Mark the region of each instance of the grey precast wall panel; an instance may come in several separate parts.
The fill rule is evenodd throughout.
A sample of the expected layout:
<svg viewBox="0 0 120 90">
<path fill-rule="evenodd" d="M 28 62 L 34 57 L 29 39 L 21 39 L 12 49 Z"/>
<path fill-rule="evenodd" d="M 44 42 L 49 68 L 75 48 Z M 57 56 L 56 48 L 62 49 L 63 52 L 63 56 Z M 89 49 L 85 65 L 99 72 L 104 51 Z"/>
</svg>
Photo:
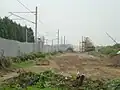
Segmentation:
<svg viewBox="0 0 120 90">
<path fill-rule="evenodd" d="M 48 45 L 44 45 L 44 52 L 47 53 L 49 52 L 49 46 Z"/>
<path fill-rule="evenodd" d="M 19 42 L 13 40 L 9 40 L 1 38 L 0 39 L 0 50 L 3 49 L 4 51 L 4 55 L 7 56 L 16 56 L 18 51 L 18 44 Z"/>
<path fill-rule="evenodd" d="M 34 49 L 33 43 L 20 43 L 19 41 L 20 52 L 24 53 L 28 53 L 33 52 L 33 47 Z"/>
<path fill-rule="evenodd" d="M 4 51 L 4 56 L 17 56 L 21 54 L 19 53 L 28 53 L 33 52 L 34 47 L 33 43 L 24 43 L 13 40 L 9 40 L 1 38 L 0 39 L 0 52 L 2 48 Z"/>
</svg>

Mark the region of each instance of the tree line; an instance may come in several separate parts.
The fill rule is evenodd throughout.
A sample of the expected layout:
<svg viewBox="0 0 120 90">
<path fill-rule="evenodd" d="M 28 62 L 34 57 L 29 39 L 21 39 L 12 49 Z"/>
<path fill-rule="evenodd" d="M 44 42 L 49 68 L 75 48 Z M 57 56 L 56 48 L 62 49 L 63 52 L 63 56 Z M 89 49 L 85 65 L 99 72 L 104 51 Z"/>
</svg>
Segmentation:
<svg viewBox="0 0 120 90">
<path fill-rule="evenodd" d="M 0 18 L 0 37 L 3 38 L 12 40 L 16 40 L 21 42 L 25 42 L 26 40 L 26 29 L 27 31 L 27 42 L 34 42 L 34 34 L 32 29 L 27 27 L 28 26 L 20 26 L 22 25 L 15 23 L 17 22 L 14 22 L 6 17 L 4 18 Z"/>
</svg>

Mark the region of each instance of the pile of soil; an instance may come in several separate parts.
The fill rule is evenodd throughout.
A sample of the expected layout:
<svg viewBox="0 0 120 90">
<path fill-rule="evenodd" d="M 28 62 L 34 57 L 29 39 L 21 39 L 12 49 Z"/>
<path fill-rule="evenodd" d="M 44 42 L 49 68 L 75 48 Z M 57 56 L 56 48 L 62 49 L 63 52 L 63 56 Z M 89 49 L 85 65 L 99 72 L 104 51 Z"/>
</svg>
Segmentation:
<svg viewBox="0 0 120 90">
<path fill-rule="evenodd" d="M 43 60 L 36 62 L 36 66 L 37 65 L 40 66 L 38 65 L 43 66 L 41 65 L 46 66 L 47 66 L 51 63 L 47 60 Z"/>
</svg>

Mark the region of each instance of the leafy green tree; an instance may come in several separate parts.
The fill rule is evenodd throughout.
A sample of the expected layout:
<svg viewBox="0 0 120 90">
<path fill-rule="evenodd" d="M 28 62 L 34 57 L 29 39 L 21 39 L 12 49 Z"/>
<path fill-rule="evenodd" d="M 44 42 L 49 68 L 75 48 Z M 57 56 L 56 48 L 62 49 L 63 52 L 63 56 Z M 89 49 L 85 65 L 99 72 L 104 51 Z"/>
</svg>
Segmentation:
<svg viewBox="0 0 120 90">
<path fill-rule="evenodd" d="M 5 18 L 1 19 L 3 18 L 0 18 L 0 37 L 3 38 L 12 40 L 16 40 L 21 42 L 25 42 L 26 40 L 26 29 L 27 31 L 28 36 L 27 39 L 28 37 L 28 42 L 34 42 L 34 37 L 33 30 L 32 29 L 27 27 L 28 26 L 20 26 L 22 25 L 15 23 L 17 22 L 14 22 L 8 18 L 6 16 Z"/>
</svg>

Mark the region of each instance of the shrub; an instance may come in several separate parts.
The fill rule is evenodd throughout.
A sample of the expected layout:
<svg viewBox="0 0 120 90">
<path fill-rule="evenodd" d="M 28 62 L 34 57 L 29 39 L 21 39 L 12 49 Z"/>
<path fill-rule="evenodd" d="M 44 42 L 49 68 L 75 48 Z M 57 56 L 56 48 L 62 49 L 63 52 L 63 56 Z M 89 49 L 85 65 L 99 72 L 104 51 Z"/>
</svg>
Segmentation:
<svg viewBox="0 0 120 90">
<path fill-rule="evenodd" d="M 11 61 L 17 63 L 24 62 L 29 60 L 33 60 L 37 58 L 42 58 L 42 59 L 46 57 L 47 56 L 51 55 L 55 55 L 57 53 L 55 52 L 51 54 L 49 53 L 43 53 L 39 52 L 37 53 L 23 54 L 23 55 L 15 57 L 3 57 L 5 56 L 0 57 L 0 69 L 1 69 L 5 68 L 3 69 L 10 67 L 11 65 Z"/>
<path fill-rule="evenodd" d="M 120 79 L 114 79 L 116 80 L 111 80 L 106 83 L 106 87 L 107 89 L 105 90 L 120 90 Z"/>
<path fill-rule="evenodd" d="M 63 51 L 58 51 L 59 53 L 63 53 Z"/>
<path fill-rule="evenodd" d="M 58 53 L 56 52 L 52 52 L 51 55 L 56 55 Z"/>
<path fill-rule="evenodd" d="M 106 55 L 112 56 L 116 55 L 116 54 L 119 49 L 120 48 L 116 48 L 116 46 L 107 46 L 105 47 L 101 47 L 103 48 L 99 49 L 99 52 Z"/>
<path fill-rule="evenodd" d="M 12 62 L 22 62 L 30 60 L 33 60 L 37 58 L 42 58 L 42 59 L 47 57 L 45 56 L 49 56 L 57 54 L 57 52 L 49 53 L 45 53 L 37 52 L 39 53 L 34 53 L 26 54 L 19 56 L 10 58 L 14 61 Z"/>
<path fill-rule="evenodd" d="M 0 58 L 0 69 L 6 69 L 10 67 L 11 65 L 11 59 L 9 57 L 5 57 L 3 56 L 1 57 Z"/>
</svg>

